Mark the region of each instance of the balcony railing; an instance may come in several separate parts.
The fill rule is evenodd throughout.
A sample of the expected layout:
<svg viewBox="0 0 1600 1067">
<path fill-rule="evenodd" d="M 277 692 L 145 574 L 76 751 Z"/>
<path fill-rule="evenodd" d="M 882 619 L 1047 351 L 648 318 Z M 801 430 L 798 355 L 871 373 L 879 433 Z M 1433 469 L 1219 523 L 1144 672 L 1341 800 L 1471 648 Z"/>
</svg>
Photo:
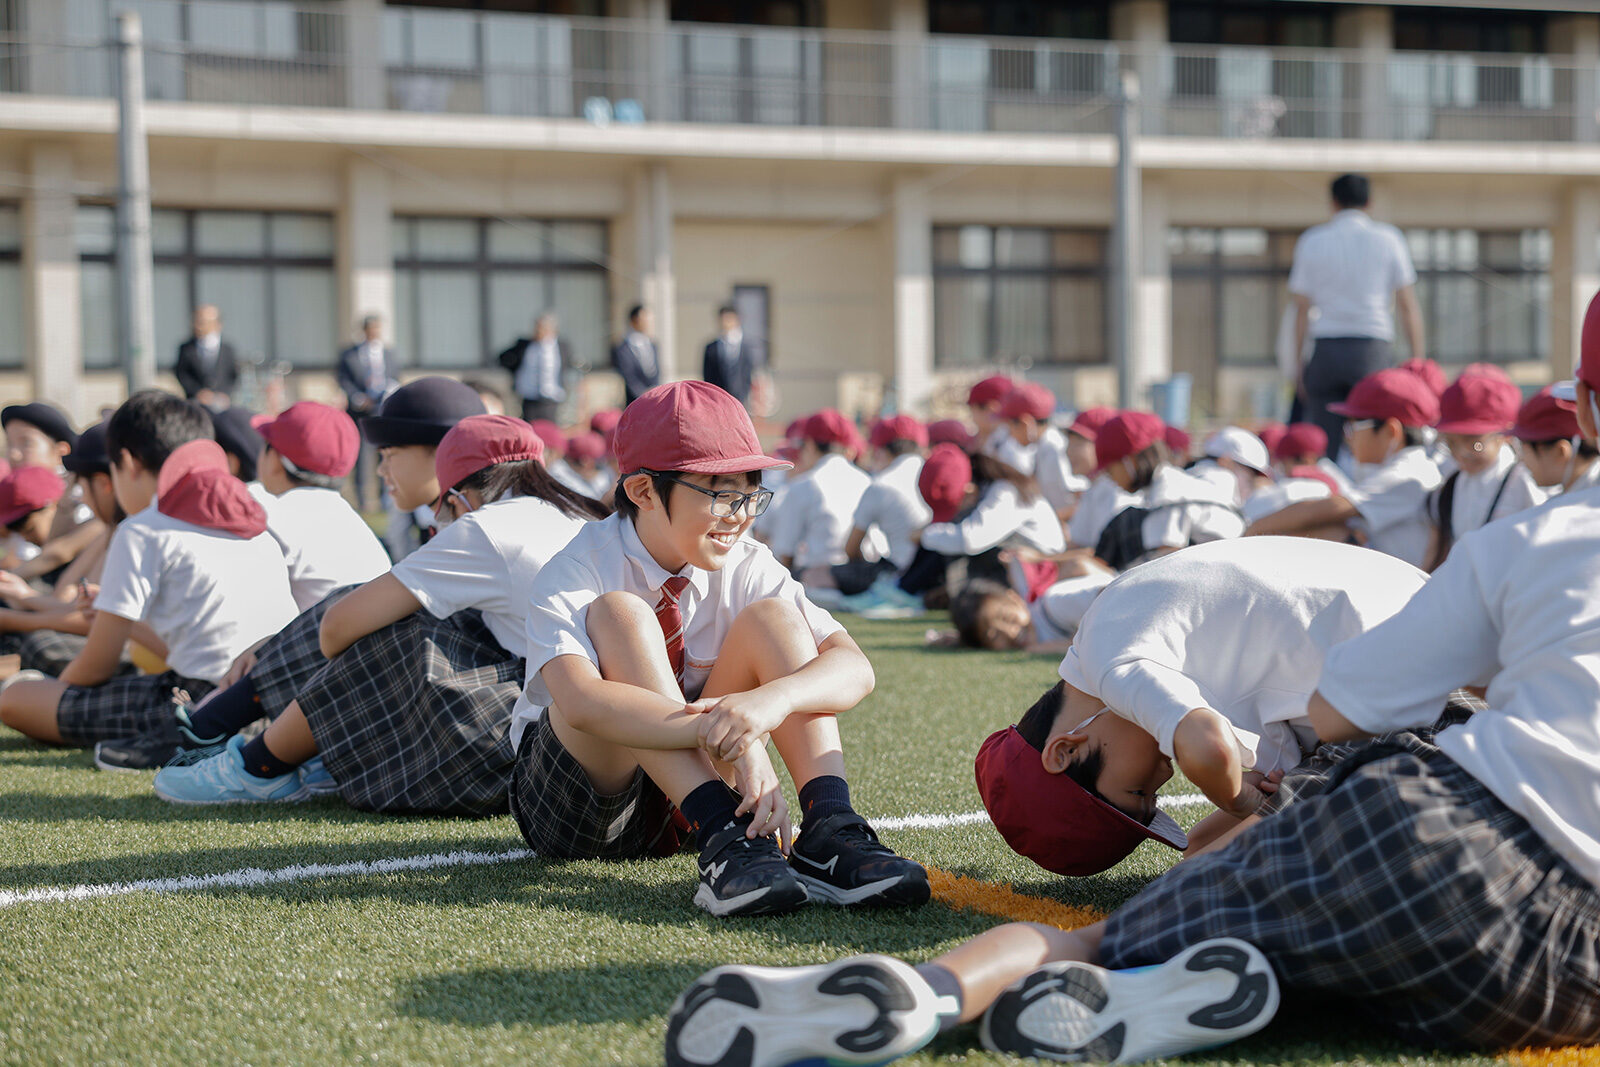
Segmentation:
<svg viewBox="0 0 1600 1067">
<path fill-rule="evenodd" d="M 679 24 L 400 7 L 361 13 L 330 4 L 290 0 L 133 0 L 144 19 L 148 94 L 153 100 L 571 118 L 623 122 L 671 122 L 1061 134 L 1105 133 L 1111 129 L 1110 94 L 1122 69 L 1137 70 L 1145 87 L 1140 119 L 1146 134 L 1232 138 L 1352 138 L 1405 141 L 1595 141 L 1600 66 L 1568 57 L 1225 47 L 1163 46 L 1146 50 L 1132 44 Z M 111 8 L 128 0 L 107 0 L 98 17 L 57 30 L 23 27 L 1 0 L 0 91 L 79 96 L 109 96 L 114 79 Z"/>
</svg>

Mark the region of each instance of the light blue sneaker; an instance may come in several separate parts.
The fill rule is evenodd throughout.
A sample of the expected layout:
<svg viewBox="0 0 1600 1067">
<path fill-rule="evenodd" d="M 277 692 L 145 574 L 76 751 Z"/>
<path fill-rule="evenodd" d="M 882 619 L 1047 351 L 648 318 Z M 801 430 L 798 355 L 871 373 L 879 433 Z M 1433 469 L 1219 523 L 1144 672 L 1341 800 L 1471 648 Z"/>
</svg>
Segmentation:
<svg viewBox="0 0 1600 1067">
<path fill-rule="evenodd" d="M 242 753 L 246 741 L 236 734 L 229 740 L 225 749 L 211 758 L 186 766 L 168 766 L 157 773 L 154 784 L 156 794 L 170 803 L 205 805 L 246 803 L 299 802 L 310 796 L 303 783 L 299 770 L 272 778 L 259 778 L 245 771 Z"/>
<path fill-rule="evenodd" d="M 926 610 L 921 597 L 905 592 L 898 587 L 898 579 L 895 575 L 883 574 L 877 577 L 871 587 L 860 596 L 867 602 L 857 611 L 865 619 L 895 619 L 912 618 L 924 614 Z"/>
<path fill-rule="evenodd" d="M 300 781 L 309 798 L 313 798 L 339 794 L 339 785 L 327 769 L 321 757 L 317 755 L 299 766 Z"/>
</svg>

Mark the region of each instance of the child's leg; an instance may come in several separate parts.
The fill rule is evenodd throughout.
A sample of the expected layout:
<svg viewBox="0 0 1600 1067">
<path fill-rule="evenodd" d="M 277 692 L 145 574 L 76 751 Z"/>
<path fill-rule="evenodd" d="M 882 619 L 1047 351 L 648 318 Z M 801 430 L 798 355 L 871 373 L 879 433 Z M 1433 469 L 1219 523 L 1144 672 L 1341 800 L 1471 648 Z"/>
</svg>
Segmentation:
<svg viewBox="0 0 1600 1067">
<path fill-rule="evenodd" d="M 17 679 L 0 692 L 0 722 L 32 738 L 52 744 L 64 743 L 58 724 L 58 706 L 68 685 L 56 679 Z"/>
</svg>

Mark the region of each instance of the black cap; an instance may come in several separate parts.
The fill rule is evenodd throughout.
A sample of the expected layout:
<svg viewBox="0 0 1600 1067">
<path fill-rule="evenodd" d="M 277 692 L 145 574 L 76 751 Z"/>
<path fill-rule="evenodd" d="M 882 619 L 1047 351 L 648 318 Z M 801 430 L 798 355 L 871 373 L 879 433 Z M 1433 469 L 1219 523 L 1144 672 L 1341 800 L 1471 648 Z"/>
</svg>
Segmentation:
<svg viewBox="0 0 1600 1067">
<path fill-rule="evenodd" d="M 482 398 L 470 387 L 454 379 L 429 375 L 399 387 L 385 399 L 377 413 L 361 421 L 362 430 L 369 442 L 378 447 L 394 447 L 410 445 L 436 446 L 456 423 L 469 416 L 488 414 Z"/>
<path fill-rule="evenodd" d="M 70 454 L 62 460 L 63 467 L 69 472 L 81 475 L 109 471 L 111 463 L 107 451 L 105 422 L 101 422 L 89 427 L 78 436 Z"/>
<path fill-rule="evenodd" d="M 221 412 L 210 412 L 217 443 L 224 451 L 239 460 L 239 479 L 246 482 L 255 481 L 258 475 L 258 462 L 265 440 L 251 423 L 252 412 L 242 407 L 232 407 Z"/>
<path fill-rule="evenodd" d="M 0 413 L 0 427 L 7 426 L 14 420 L 20 420 L 39 429 L 58 442 L 73 444 L 78 439 L 64 414 L 52 405 L 38 401 L 26 404 L 6 406 Z"/>
</svg>

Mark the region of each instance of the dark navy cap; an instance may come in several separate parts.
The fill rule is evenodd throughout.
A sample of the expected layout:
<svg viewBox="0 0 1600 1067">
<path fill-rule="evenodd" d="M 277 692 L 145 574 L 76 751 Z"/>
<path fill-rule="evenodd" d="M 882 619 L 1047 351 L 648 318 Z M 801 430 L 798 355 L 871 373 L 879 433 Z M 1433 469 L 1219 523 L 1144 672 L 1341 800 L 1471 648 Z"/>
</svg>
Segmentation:
<svg viewBox="0 0 1600 1067">
<path fill-rule="evenodd" d="M 260 454 L 265 442 L 263 437 L 254 427 L 251 421 L 252 413 L 244 408 L 235 406 L 220 412 L 211 412 L 215 438 L 224 451 L 238 460 L 240 468 L 238 477 L 245 482 L 255 481 L 258 476 L 258 465 Z"/>
<path fill-rule="evenodd" d="M 454 379 L 438 376 L 430 376 L 418 379 L 398 388 L 385 399 L 378 411 L 361 422 L 362 431 L 370 442 L 377 447 L 394 447 L 412 445 L 437 446 L 449 430 L 462 419 L 474 415 L 488 414 L 480 395 L 472 388 Z"/>
<path fill-rule="evenodd" d="M 98 472 L 109 472 L 110 460 L 107 451 L 105 422 L 101 422 L 89 427 L 79 435 L 70 454 L 62 460 L 62 465 L 69 472 L 82 475 Z"/>
<path fill-rule="evenodd" d="M 7 406 L 0 413 L 0 427 L 7 426 L 14 420 L 20 420 L 39 429 L 57 441 L 72 444 L 77 438 L 64 414 L 52 405 L 38 401 L 31 403 Z"/>
</svg>

